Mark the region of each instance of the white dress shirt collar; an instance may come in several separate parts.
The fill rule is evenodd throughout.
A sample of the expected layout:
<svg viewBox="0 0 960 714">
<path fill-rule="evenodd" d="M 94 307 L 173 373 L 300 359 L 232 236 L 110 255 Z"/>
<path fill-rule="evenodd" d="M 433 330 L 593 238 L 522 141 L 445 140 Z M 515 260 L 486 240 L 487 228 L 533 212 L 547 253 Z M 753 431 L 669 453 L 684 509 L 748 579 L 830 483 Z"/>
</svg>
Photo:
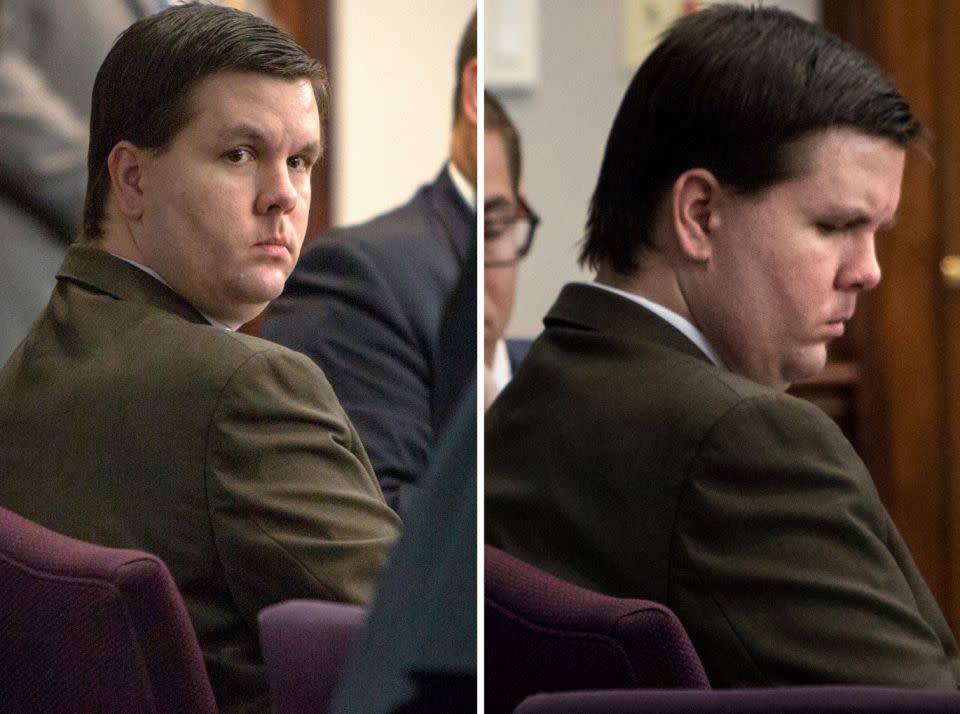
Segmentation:
<svg viewBox="0 0 960 714">
<path fill-rule="evenodd" d="M 447 163 L 448 173 L 457 191 L 466 204 L 476 213 L 477 209 L 477 196 L 476 189 L 455 165 L 452 160 Z"/>
<path fill-rule="evenodd" d="M 496 344 L 491 368 L 491 372 L 498 395 L 512 378 L 512 369 L 510 363 L 506 342 L 501 338 Z"/>
</svg>

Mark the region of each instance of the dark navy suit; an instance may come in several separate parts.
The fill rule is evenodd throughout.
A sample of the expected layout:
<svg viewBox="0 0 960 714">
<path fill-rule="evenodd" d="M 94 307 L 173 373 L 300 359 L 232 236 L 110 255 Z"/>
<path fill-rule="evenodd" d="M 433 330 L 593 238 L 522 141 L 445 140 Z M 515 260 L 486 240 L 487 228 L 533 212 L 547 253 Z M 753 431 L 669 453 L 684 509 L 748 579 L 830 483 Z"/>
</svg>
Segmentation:
<svg viewBox="0 0 960 714">
<path fill-rule="evenodd" d="M 532 344 L 533 340 L 529 338 L 512 338 L 506 340 L 509 362 L 512 374 L 515 374 L 517 370 L 529 351 Z"/>
<path fill-rule="evenodd" d="M 463 383 L 475 377 L 476 323 L 475 264 L 465 273 L 464 266 L 476 261 L 476 216 L 457 191 L 445 166 L 433 182 L 420 188 L 409 203 L 359 226 L 333 230 L 308 244 L 283 293 L 267 310 L 261 336 L 307 354 L 320 366 L 359 433 L 389 504 L 402 514 L 411 490 L 425 471 L 434 441 L 461 395 Z M 467 315 L 468 324 L 452 315 Z"/>
<path fill-rule="evenodd" d="M 417 490 L 411 515 L 381 577 L 366 627 L 339 684 L 339 695 L 332 711 L 338 714 L 346 712 L 455 712 L 475 711 L 477 628 L 476 594 L 477 484 L 476 473 L 477 399 L 475 368 L 435 445 L 421 489 Z"/>
</svg>

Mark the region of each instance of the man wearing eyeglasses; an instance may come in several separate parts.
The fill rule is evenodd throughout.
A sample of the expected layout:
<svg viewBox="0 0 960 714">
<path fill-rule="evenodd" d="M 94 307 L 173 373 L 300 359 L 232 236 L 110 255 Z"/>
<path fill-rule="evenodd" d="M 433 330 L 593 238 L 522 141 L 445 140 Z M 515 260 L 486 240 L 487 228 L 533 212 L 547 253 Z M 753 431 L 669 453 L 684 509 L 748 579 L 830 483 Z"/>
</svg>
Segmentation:
<svg viewBox="0 0 960 714">
<path fill-rule="evenodd" d="M 484 198 L 484 325 L 485 407 L 489 405 L 510 379 L 529 347 L 528 340 L 504 340 L 504 334 L 512 312 L 516 288 L 518 263 L 529 251 L 539 219 L 520 194 L 521 153 L 519 136 L 514 125 L 498 100 L 485 92 L 484 145 L 485 149 L 484 170 L 485 185 Z"/>
</svg>

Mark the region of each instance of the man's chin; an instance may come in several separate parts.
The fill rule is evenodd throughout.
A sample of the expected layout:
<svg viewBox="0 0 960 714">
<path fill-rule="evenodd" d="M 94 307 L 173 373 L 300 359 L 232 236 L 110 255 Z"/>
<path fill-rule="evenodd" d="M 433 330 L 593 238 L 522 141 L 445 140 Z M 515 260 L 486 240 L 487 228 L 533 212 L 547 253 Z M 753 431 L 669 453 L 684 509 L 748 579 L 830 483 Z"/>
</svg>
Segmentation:
<svg viewBox="0 0 960 714">
<path fill-rule="evenodd" d="M 806 354 L 801 355 L 798 359 L 785 367 L 784 372 L 785 380 L 788 385 L 795 383 L 813 379 L 822 373 L 827 363 L 827 355 L 826 346 L 822 345 Z"/>
<path fill-rule="evenodd" d="M 264 275 L 242 287 L 242 293 L 245 302 L 251 304 L 265 304 L 279 297 L 282 293 L 289 273 L 285 271 L 272 271 L 268 274 Z"/>
<path fill-rule="evenodd" d="M 222 311 L 229 314 L 230 319 L 224 322 L 238 322 L 247 323 L 259 316 L 271 302 L 282 294 L 283 286 L 282 284 L 271 284 L 247 285 L 241 290 L 235 292 L 230 301 L 230 309 Z"/>
</svg>

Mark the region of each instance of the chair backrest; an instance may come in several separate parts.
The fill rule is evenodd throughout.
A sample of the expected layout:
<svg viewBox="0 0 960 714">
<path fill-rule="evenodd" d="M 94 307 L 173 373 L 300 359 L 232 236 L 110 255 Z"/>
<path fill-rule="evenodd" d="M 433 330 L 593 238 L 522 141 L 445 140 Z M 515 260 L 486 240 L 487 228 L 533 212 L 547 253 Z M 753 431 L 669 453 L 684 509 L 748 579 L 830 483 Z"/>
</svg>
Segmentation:
<svg viewBox="0 0 960 714">
<path fill-rule="evenodd" d="M 290 600 L 266 607 L 258 615 L 262 653 L 266 667 L 273 705 L 277 714 L 297 714 L 301 713 L 322 714 L 330 708 L 337 684 L 349 655 L 359 638 L 367 613 L 364 607 L 315 600 Z"/>
<path fill-rule="evenodd" d="M 683 690 L 616 690 L 538 694 L 525 699 L 516 710 L 517 714 L 626 714 L 737 714 L 856 714 L 954 714 L 960 710 L 960 693 L 879 687 L 830 685 L 824 686 L 699 691 Z"/>
<path fill-rule="evenodd" d="M 485 702 L 488 712 L 509 712 L 522 700 L 533 693 L 571 690 L 646 687 L 709 688 L 709 683 L 701 662 L 689 638 L 676 616 L 667 607 L 647 600 L 617 598 L 600 594 L 564 581 L 487 544 L 485 548 Z"/>
<path fill-rule="evenodd" d="M 196 637 L 180 595 L 165 565 L 156 557 L 140 551 L 108 548 L 67 538 L 0 507 L 0 700 L 4 711 L 217 712 L 217 708 Z"/>
</svg>

